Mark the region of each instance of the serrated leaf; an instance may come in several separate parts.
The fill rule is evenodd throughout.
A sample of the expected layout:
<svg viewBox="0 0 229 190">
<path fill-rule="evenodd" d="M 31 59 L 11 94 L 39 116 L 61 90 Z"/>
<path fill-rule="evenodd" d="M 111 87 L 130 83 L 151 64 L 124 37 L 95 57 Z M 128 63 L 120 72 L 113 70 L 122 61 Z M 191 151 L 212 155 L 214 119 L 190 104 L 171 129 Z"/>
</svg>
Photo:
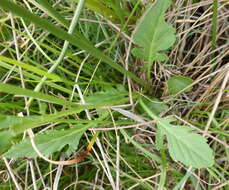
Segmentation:
<svg viewBox="0 0 229 190">
<path fill-rule="evenodd" d="M 64 146 L 69 145 L 71 148 L 71 150 L 76 150 L 78 146 L 80 138 L 87 128 L 91 126 L 91 124 L 86 126 L 75 126 L 74 128 L 65 130 L 52 130 L 46 133 L 42 134 L 38 134 L 35 138 L 35 143 L 38 149 L 43 155 L 48 156 L 57 151 L 60 151 Z M 14 145 L 13 147 L 6 152 L 3 156 L 7 157 L 8 158 L 19 158 L 23 157 L 34 158 L 38 156 L 36 152 L 34 150 L 31 144 L 30 139 L 27 138 L 26 140 L 22 141 L 22 143 Z"/>
<path fill-rule="evenodd" d="M 159 120 L 157 124 L 161 131 L 162 131 L 163 135 L 166 135 L 168 142 L 168 147 L 170 155 L 173 159 L 175 161 L 180 161 L 185 164 L 185 165 L 190 166 L 197 168 L 206 168 L 212 166 L 214 162 L 213 153 L 212 149 L 210 148 L 206 142 L 207 140 L 200 135 L 199 134 L 191 133 L 192 129 L 189 127 L 185 126 L 181 126 L 170 124 L 175 119 L 171 118 Z"/>
<path fill-rule="evenodd" d="M 139 48 L 134 48 L 132 52 L 133 52 L 133 54 L 140 58 L 142 58 L 150 64 L 154 61 L 164 61 L 168 58 L 165 54 L 161 53 L 161 51 L 166 50 L 172 46 L 175 41 L 175 29 L 170 25 L 165 22 L 165 12 L 170 5 L 170 0 L 157 0 L 157 2 L 148 9 L 141 19 L 135 30 L 133 34 L 133 39 L 134 43 L 141 47 Z"/>
<path fill-rule="evenodd" d="M 169 93 L 170 94 L 176 94 L 191 84 L 192 84 L 193 80 L 190 78 L 182 76 L 175 76 L 171 77 L 167 82 L 167 85 Z M 192 90 L 191 86 L 190 88 L 187 89 L 183 92 L 188 92 Z"/>
<path fill-rule="evenodd" d="M 156 145 L 158 149 L 162 149 L 163 136 L 166 136 L 168 143 L 168 147 L 170 155 L 174 161 L 179 161 L 183 163 L 188 166 L 191 166 L 195 168 L 204 168 L 212 166 L 214 163 L 214 158 L 212 150 L 207 143 L 205 138 L 198 134 L 192 133 L 192 129 L 190 127 L 171 124 L 171 122 L 176 121 L 176 119 L 171 117 L 165 119 L 161 119 L 154 114 L 144 103 L 143 101 L 140 101 L 142 107 L 149 115 L 152 119 L 157 120 L 158 132 L 156 136 Z"/>
</svg>

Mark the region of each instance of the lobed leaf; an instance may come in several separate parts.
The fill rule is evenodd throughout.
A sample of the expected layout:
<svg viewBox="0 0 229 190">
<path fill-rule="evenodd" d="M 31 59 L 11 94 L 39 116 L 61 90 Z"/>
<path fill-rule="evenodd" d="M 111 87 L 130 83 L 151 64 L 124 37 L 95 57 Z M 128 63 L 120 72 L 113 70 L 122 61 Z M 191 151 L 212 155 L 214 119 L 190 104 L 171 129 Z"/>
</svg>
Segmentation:
<svg viewBox="0 0 229 190">
<path fill-rule="evenodd" d="M 35 143 L 38 149 L 43 155 L 48 156 L 57 151 L 60 151 L 64 146 L 69 145 L 72 149 L 76 150 L 78 146 L 79 142 L 80 139 L 83 133 L 91 125 L 87 125 L 87 127 L 77 126 L 71 129 L 63 130 L 52 130 L 46 133 L 42 134 L 38 134 L 35 138 Z M 26 140 L 22 141 L 22 143 L 12 146 L 3 156 L 10 158 L 21 158 L 23 157 L 34 158 L 38 156 L 36 152 L 34 150 L 31 144 L 30 139 L 27 138 Z"/>
<path fill-rule="evenodd" d="M 150 7 L 142 17 L 135 30 L 133 33 L 133 39 L 134 43 L 140 47 L 132 49 L 132 52 L 134 55 L 145 60 L 148 64 L 148 70 L 151 66 L 154 61 L 164 61 L 168 59 L 167 55 L 160 51 L 166 50 L 172 46 L 176 39 L 175 34 L 175 29 L 170 25 L 165 22 L 165 12 L 170 5 L 170 0 L 157 0 L 157 2 Z"/>
</svg>

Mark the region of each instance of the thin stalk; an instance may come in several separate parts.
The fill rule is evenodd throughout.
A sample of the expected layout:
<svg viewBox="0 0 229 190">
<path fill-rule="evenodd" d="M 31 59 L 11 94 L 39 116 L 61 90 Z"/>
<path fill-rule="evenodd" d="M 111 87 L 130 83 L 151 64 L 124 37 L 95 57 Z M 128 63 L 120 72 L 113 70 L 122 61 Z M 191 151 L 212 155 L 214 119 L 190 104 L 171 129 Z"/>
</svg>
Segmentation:
<svg viewBox="0 0 229 190">
<path fill-rule="evenodd" d="M 165 150 L 163 146 L 163 141 L 161 138 L 162 143 L 161 141 L 161 148 L 158 149 L 160 149 L 161 157 L 161 162 L 162 160 L 161 165 L 162 165 L 161 174 L 160 181 L 159 183 L 158 190 L 163 190 L 165 184 L 166 178 L 166 166 L 167 168 L 166 157 Z M 140 103 L 143 109 L 149 114 L 152 119 L 157 120 L 160 118 L 158 117 L 152 113 L 144 103 L 141 99 L 140 102 Z"/>
<path fill-rule="evenodd" d="M 217 38 L 216 40 L 217 36 L 217 20 L 218 10 L 217 12 L 218 6 L 218 0 L 214 0 L 213 2 L 212 13 L 213 11 L 212 20 L 212 51 L 214 51 L 217 47 Z"/>
<path fill-rule="evenodd" d="M 134 14 L 137 9 L 139 4 L 140 4 L 141 0 L 138 0 L 129 16 L 127 20 L 124 24 L 119 33 L 118 32 L 110 47 L 109 46 L 109 51 L 108 49 L 109 53 L 110 53 L 115 44 L 119 38 L 121 34 L 122 31 L 124 31 L 128 24 L 131 18 Z"/>
<path fill-rule="evenodd" d="M 130 142 L 131 143 L 139 150 L 144 153 L 147 157 L 154 161 L 155 161 L 160 164 L 162 163 L 161 158 L 156 155 L 152 153 L 146 149 L 141 145 L 139 144 L 128 135 L 126 131 L 125 133 L 125 130 L 120 130 L 120 131 L 124 137 L 126 137 Z"/>
<path fill-rule="evenodd" d="M 36 182 L 36 178 L 33 165 L 32 161 L 29 161 L 30 171 L 31 169 L 31 175 L 32 179 L 33 187 L 34 190 L 38 190 L 38 188 Z"/>
<path fill-rule="evenodd" d="M 85 1 L 86 0 L 80 0 L 74 13 L 74 15 L 69 28 L 68 33 L 71 34 L 72 34 L 74 30 L 79 19 L 80 13 L 84 5 Z M 64 57 L 70 42 L 66 41 L 65 40 L 63 48 L 58 58 L 54 63 L 50 69 L 49 68 L 48 73 L 52 73 L 62 61 Z M 40 91 L 41 88 L 44 82 L 45 82 L 47 78 L 45 75 L 37 85 L 34 90 L 36 92 Z M 33 98 L 31 98 L 28 100 L 27 107 L 29 107 L 29 106 L 33 100 Z"/>
<path fill-rule="evenodd" d="M 15 185 L 16 189 L 17 190 L 22 190 L 22 189 L 15 176 L 13 170 L 12 170 L 8 161 L 4 156 L 3 159 L 7 168 L 8 171 Z"/>
<path fill-rule="evenodd" d="M 165 150 L 163 149 L 160 150 L 162 160 L 162 164 L 161 175 L 159 184 L 158 189 L 159 190 L 163 190 L 166 180 L 166 169 L 167 165 L 166 158 Z"/>
</svg>

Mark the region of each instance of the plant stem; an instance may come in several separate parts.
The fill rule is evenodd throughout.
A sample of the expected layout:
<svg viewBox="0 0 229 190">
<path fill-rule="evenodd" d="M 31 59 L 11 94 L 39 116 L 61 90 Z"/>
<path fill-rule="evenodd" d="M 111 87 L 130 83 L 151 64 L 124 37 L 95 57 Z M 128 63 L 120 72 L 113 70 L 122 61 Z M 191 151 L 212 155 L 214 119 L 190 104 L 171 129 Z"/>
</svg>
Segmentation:
<svg viewBox="0 0 229 190">
<path fill-rule="evenodd" d="M 137 9 L 139 4 L 140 4 L 141 0 L 138 0 L 129 16 L 127 19 L 127 20 L 124 24 L 119 33 L 117 33 L 117 36 L 116 34 L 115 38 L 111 44 L 108 51 L 110 53 L 112 49 L 115 45 L 115 44 L 119 38 L 121 34 L 121 32 L 125 30 L 131 18 L 134 14 Z"/>
<path fill-rule="evenodd" d="M 167 165 L 166 160 L 166 156 L 164 148 L 160 150 L 162 160 L 162 164 L 161 175 L 159 184 L 158 189 L 159 190 L 163 190 L 164 184 L 165 186 L 166 176 L 166 169 Z"/>
<path fill-rule="evenodd" d="M 85 0 L 80 0 L 76 9 L 68 31 L 69 34 L 72 34 L 79 19 L 80 13 L 82 9 L 85 2 Z M 65 40 L 63 48 L 58 58 L 52 66 L 48 71 L 48 73 L 52 73 L 62 61 L 64 57 L 70 42 L 66 41 Z M 45 82 L 47 78 L 45 75 L 41 80 L 36 86 L 34 90 L 36 92 L 40 91 L 41 88 L 44 82 Z M 28 101 L 26 108 L 27 106 L 28 108 L 34 98 L 30 98 Z"/>
<path fill-rule="evenodd" d="M 212 20 L 212 51 L 216 49 L 217 48 L 217 44 L 216 40 L 217 36 L 217 20 L 218 10 L 217 12 L 218 6 L 218 0 L 214 0 L 213 2 L 212 13 L 213 11 Z"/>
</svg>

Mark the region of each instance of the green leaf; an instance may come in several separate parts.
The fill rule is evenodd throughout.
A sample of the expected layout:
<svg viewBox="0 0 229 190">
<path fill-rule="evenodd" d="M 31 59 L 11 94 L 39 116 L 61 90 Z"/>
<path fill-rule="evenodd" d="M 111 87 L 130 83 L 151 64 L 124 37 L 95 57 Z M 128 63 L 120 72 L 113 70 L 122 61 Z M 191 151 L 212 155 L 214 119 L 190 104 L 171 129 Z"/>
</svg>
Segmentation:
<svg viewBox="0 0 229 190">
<path fill-rule="evenodd" d="M 105 18 L 114 22 L 117 22 L 118 20 L 118 18 L 114 11 L 110 8 L 107 7 L 111 5 L 106 5 L 107 3 L 111 3 L 110 1 L 106 1 L 102 2 L 104 1 L 92 0 L 87 0 L 86 3 L 86 7 L 92 10 L 93 11 L 94 11 L 105 17 L 107 17 Z M 80 1 L 78 0 L 74 0 L 78 2 Z"/>
<path fill-rule="evenodd" d="M 38 2 L 39 3 L 34 3 L 35 1 L 31 3 L 33 3 L 38 7 L 44 10 L 44 12 L 50 15 L 55 18 L 55 19 L 61 23 L 66 27 L 69 27 L 69 25 L 68 21 L 65 20 L 59 12 L 58 12 L 51 6 L 47 0 L 37 0 Z"/>
<path fill-rule="evenodd" d="M 215 163 L 214 162 L 213 152 L 206 142 L 207 140 L 200 135 L 199 134 L 191 133 L 192 129 L 189 127 L 185 126 L 181 126 L 170 124 L 175 119 L 173 118 L 169 118 L 161 120 L 157 122 L 157 124 L 161 131 L 162 131 L 163 135 L 166 135 L 168 142 L 168 147 L 170 155 L 173 159 L 175 161 L 180 161 L 185 164 L 185 165 L 190 166 L 197 168 L 206 168 L 211 166 Z"/>
<path fill-rule="evenodd" d="M 81 138 L 83 133 L 92 125 L 90 124 L 91 125 L 82 126 L 75 126 L 74 128 L 65 130 L 51 130 L 46 133 L 42 134 L 38 134 L 35 138 L 35 143 L 38 149 L 43 155 L 48 156 L 57 151 L 60 151 L 64 146 L 69 145 L 72 149 L 76 150 L 78 146 L 80 138 Z M 32 147 L 30 139 L 27 138 L 26 140 L 22 141 L 22 143 L 12 146 L 3 156 L 10 158 L 19 158 L 23 157 L 34 158 L 38 156 L 37 154 Z"/>
<path fill-rule="evenodd" d="M 134 48 L 132 52 L 136 57 L 143 58 L 148 64 L 148 68 L 149 70 L 151 66 L 153 62 L 154 61 L 164 61 L 168 58 L 165 54 L 161 53 L 161 51 L 166 50 L 172 46 L 175 41 L 176 37 L 175 36 L 175 29 L 170 25 L 165 22 L 165 12 L 170 5 L 170 0 L 157 0 L 157 2 L 151 6 L 149 8 L 143 16 L 137 26 L 134 32 L 133 33 L 133 39 L 134 43 L 141 47 L 137 48 Z"/>
<path fill-rule="evenodd" d="M 7 150 L 10 146 L 11 145 L 10 141 L 13 136 L 10 132 L 11 131 L 1 131 L 0 134 L 0 154 L 1 154 Z"/>
<path fill-rule="evenodd" d="M 127 75 L 138 83 L 146 87 L 146 83 L 141 79 L 134 74 L 130 72 L 125 69 L 120 65 L 114 62 L 111 58 L 107 56 L 101 51 L 92 44 L 83 35 L 76 31 L 75 30 L 74 34 L 69 34 L 65 31 L 58 27 L 54 25 L 45 19 L 39 17 L 20 6 L 9 0 L 1 0 L 0 3 L 0 7 L 9 11 L 17 15 L 30 22 L 32 22 L 38 26 L 39 26 L 53 34 L 55 36 L 63 40 L 70 41 L 68 42 L 77 47 L 86 51 L 95 57 L 101 60 L 120 72 Z"/>
<path fill-rule="evenodd" d="M 171 77 L 167 82 L 167 85 L 169 93 L 173 95 L 174 94 L 176 94 L 191 84 L 192 84 L 193 80 L 187 77 L 181 76 L 175 76 Z M 184 92 L 188 92 L 192 90 L 192 87 L 189 88 L 184 91 Z"/>
<path fill-rule="evenodd" d="M 10 128 L 14 126 L 15 125 L 23 124 L 23 122 L 28 121 L 36 122 L 37 121 L 41 121 L 43 117 L 41 116 L 35 116 L 23 117 L 7 115 L 0 115 L 0 129 Z"/>
<path fill-rule="evenodd" d="M 156 115 L 158 115 L 163 112 L 169 109 L 167 105 L 166 104 L 162 102 L 158 99 L 154 97 L 152 98 L 148 98 L 147 96 L 147 98 L 142 96 L 141 99 L 152 112 Z M 144 114 L 145 111 L 142 108 L 138 103 L 137 108 L 140 112 Z"/>
<path fill-rule="evenodd" d="M 103 91 L 97 92 L 92 95 L 88 96 L 90 97 L 85 97 L 86 102 L 89 103 L 93 104 L 94 103 L 104 102 L 115 104 L 123 104 L 127 102 L 128 102 L 128 93 L 124 88 L 122 85 L 117 85 L 116 89 L 110 86 L 108 87 Z"/>
<path fill-rule="evenodd" d="M 174 161 L 179 161 L 183 163 L 188 166 L 191 166 L 195 168 L 204 168 L 212 166 L 214 163 L 214 159 L 213 152 L 206 142 L 207 140 L 199 134 L 191 133 L 192 128 L 185 126 L 181 126 L 172 124 L 170 123 L 177 120 L 175 118 L 171 118 L 161 119 L 154 114 L 144 103 L 145 102 L 141 101 L 140 102 L 143 108 L 149 115 L 152 119 L 157 120 L 157 125 L 160 131 L 157 131 L 156 140 L 157 145 L 156 145 L 158 149 L 162 149 L 163 136 L 166 136 L 168 143 L 168 147 L 170 155 Z"/>
<path fill-rule="evenodd" d="M 163 136 L 164 136 L 162 131 L 161 128 L 158 128 L 156 132 L 156 142 L 155 143 L 157 150 L 161 150 L 164 149 L 163 142 Z"/>
<path fill-rule="evenodd" d="M 35 92 L 31 90 L 25 89 L 12 85 L 1 83 L 0 86 L 0 92 L 8 93 L 10 94 L 21 95 L 31 97 L 48 102 L 49 102 L 61 105 L 70 106 L 75 106 L 77 105 L 70 102 L 68 102 L 60 98 L 57 98 L 53 96 L 48 95 L 43 93 L 37 92 Z"/>
<path fill-rule="evenodd" d="M 78 113 L 86 109 L 91 109 L 100 108 L 106 106 L 111 106 L 111 104 L 105 103 L 100 103 L 91 105 L 90 104 L 84 105 L 77 105 L 77 107 L 72 108 L 68 110 L 64 110 L 56 113 L 54 114 L 47 114 L 42 116 L 38 116 L 33 119 L 31 119 L 35 117 L 33 116 L 29 116 L 23 117 L 22 122 L 20 123 L 16 123 L 16 124 L 11 126 L 10 128 L 12 131 L 14 135 L 16 135 L 22 133 L 26 130 L 30 128 L 35 128 L 47 123 L 54 122 L 59 118 L 70 115 Z"/>
</svg>

